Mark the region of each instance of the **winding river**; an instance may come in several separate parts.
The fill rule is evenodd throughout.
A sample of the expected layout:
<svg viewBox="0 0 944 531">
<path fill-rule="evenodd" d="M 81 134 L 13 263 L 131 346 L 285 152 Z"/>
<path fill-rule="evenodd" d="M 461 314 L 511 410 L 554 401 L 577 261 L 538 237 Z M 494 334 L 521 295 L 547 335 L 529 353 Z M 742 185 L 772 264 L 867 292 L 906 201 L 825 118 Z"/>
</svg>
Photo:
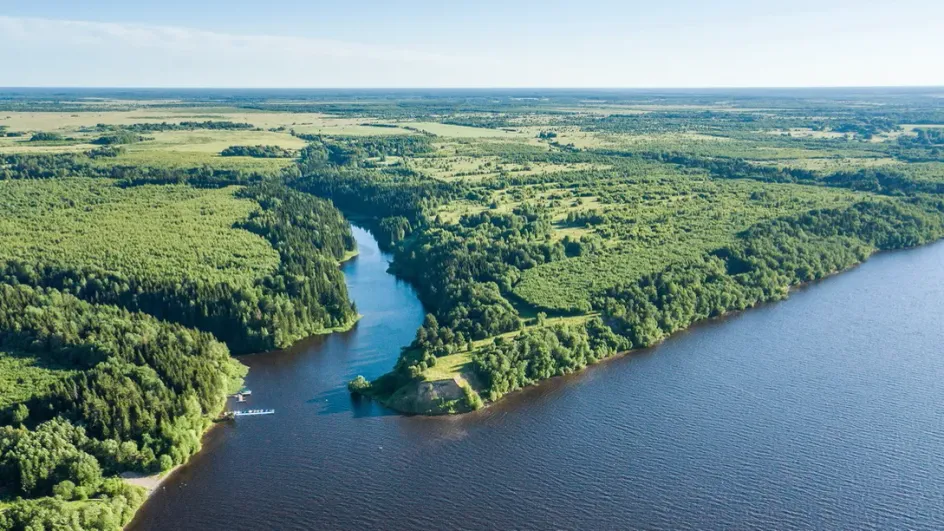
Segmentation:
<svg viewBox="0 0 944 531">
<path fill-rule="evenodd" d="M 481 412 L 450 418 L 406 417 L 349 397 L 344 383 L 359 373 L 373 379 L 391 368 L 401 346 L 409 343 L 425 312 L 410 287 L 386 273 L 387 261 L 368 232 L 355 228 L 361 255 L 344 266 L 351 294 L 364 318 L 349 332 L 313 339 L 290 350 L 241 358 L 251 369 L 246 385 L 254 391 L 247 407 L 276 409 L 276 415 L 244 418 L 209 431 L 204 450 L 178 471 L 148 501 L 129 528 L 137 530 L 374 529 L 761 529 L 944 528 L 944 244 L 876 256 L 859 268 L 798 291 L 789 300 L 695 327 L 648 351 L 608 361 L 579 374 L 518 393 Z"/>
</svg>

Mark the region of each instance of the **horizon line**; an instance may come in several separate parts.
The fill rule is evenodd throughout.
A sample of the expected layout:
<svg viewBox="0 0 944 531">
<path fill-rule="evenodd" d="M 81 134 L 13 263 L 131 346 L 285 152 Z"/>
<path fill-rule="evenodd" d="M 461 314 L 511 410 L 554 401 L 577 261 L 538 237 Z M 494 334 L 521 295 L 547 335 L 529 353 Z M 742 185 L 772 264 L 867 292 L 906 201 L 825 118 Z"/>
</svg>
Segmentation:
<svg viewBox="0 0 944 531">
<path fill-rule="evenodd" d="M 786 90 L 801 89 L 944 89 L 944 84 L 939 85 L 793 85 L 787 86 L 765 85 L 757 85 L 673 86 L 563 86 L 559 87 L 525 86 L 358 86 L 327 86 L 323 87 L 301 86 L 269 86 L 265 87 L 243 86 L 114 86 L 46 85 L 0 86 L 0 90 L 46 89 L 121 90 L 553 90 L 741 90 L 774 89 Z"/>
</svg>

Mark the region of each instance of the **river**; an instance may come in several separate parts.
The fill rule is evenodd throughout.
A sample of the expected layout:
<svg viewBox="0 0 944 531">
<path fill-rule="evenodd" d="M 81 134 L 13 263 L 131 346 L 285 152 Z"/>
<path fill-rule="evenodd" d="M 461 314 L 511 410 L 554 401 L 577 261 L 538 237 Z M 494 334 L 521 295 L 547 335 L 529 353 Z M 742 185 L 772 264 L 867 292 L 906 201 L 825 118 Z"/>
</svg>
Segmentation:
<svg viewBox="0 0 944 531">
<path fill-rule="evenodd" d="M 411 287 L 386 274 L 387 261 L 368 232 L 355 228 L 361 255 L 343 266 L 351 295 L 363 317 L 352 331 L 316 338 L 286 351 L 240 358 L 251 368 L 246 384 L 254 391 L 247 407 L 276 409 L 276 415 L 245 418 L 209 431 L 202 451 L 176 473 L 147 502 L 129 528 L 137 530 L 226 529 L 674 529 L 944 528 L 944 244 L 876 256 L 860 267 L 795 292 L 790 299 L 692 328 L 647 351 L 605 362 L 582 373 L 512 395 L 493 407 L 461 417 L 405 417 L 348 396 L 345 383 L 359 373 L 373 379 L 391 368 L 401 346 L 409 342 L 425 314 Z"/>
</svg>

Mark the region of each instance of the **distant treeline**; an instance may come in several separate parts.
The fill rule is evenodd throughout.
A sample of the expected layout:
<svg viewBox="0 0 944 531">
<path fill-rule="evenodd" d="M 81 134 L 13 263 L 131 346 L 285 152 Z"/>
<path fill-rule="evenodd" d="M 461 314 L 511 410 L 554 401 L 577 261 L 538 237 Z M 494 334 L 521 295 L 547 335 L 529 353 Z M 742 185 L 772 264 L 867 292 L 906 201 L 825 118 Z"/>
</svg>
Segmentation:
<svg viewBox="0 0 944 531">
<path fill-rule="evenodd" d="M 221 169 L 208 166 L 182 167 L 151 166 L 135 164 L 123 164 L 117 161 L 109 161 L 107 165 L 98 163 L 97 159 L 109 159 L 120 155 L 121 144 L 106 144 L 85 154 L 0 154 L 0 180 L 11 179 L 52 179 L 74 176 L 118 179 L 123 186 L 134 186 L 144 184 L 187 184 L 200 187 L 218 187 L 232 185 L 244 185 L 258 182 L 268 175 L 254 171 L 239 169 Z"/>
<path fill-rule="evenodd" d="M 920 193 L 944 194 L 944 181 L 932 181 L 915 179 L 904 172 L 891 167 L 867 168 L 850 171 L 840 171 L 832 173 L 826 173 L 797 168 L 757 165 L 741 159 L 699 157 L 675 153 L 642 154 L 643 158 L 708 170 L 715 178 L 732 179 L 747 179 L 778 183 L 796 183 L 839 187 L 888 195 L 910 195 Z"/>
<path fill-rule="evenodd" d="M 291 158 L 295 156 L 295 151 L 290 149 L 286 149 L 279 146 L 269 145 L 256 145 L 254 146 L 231 146 L 221 151 L 220 155 L 225 157 L 238 156 L 242 156 L 258 158 Z"/>
<path fill-rule="evenodd" d="M 98 124 L 95 129 L 101 131 L 121 130 L 130 132 L 139 133 L 206 129 L 209 130 L 247 130 L 256 129 L 253 124 L 240 122 L 207 120 L 209 121 L 182 121 L 178 123 L 170 123 L 166 122 L 156 123 L 139 123 L 123 125 Z"/>
</svg>

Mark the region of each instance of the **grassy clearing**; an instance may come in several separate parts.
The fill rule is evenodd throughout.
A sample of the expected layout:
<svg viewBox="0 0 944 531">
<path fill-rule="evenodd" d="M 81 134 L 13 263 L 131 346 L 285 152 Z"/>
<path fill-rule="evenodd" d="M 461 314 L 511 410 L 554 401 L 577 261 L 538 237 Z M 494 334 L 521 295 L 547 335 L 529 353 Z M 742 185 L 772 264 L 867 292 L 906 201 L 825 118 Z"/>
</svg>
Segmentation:
<svg viewBox="0 0 944 531">
<path fill-rule="evenodd" d="M 84 152 L 96 147 L 90 143 L 92 137 L 89 137 L 88 142 L 66 143 L 50 143 L 30 142 L 27 136 L 19 138 L 0 138 L 0 154 L 25 153 L 45 154 L 58 153 L 77 153 Z"/>
<path fill-rule="evenodd" d="M 471 352 L 467 351 L 460 353 L 454 354 L 437 358 L 436 365 L 427 369 L 423 374 L 423 378 L 428 381 L 432 381 L 450 379 L 464 380 L 461 373 L 470 369 L 471 359 Z"/>
<path fill-rule="evenodd" d="M 427 381 L 433 381 L 451 379 L 455 380 L 460 386 L 471 385 L 469 379 L 472 375 L 472 356 L 475 351 L 493 343 L 497 337 L 509 340 L 527 330 L 543 326 L 569 325 L 584 323 L 596 314 L 590 314 L 575 316 L 551 317 L 547 318 L 543 325 L 538 325 L 532 320 L 536 314 L 531 308 L 519 308 L 521 316 L 529 320 L 531 322 L 520 330 L 473 342 L 473 349 L 437 358 L 435 366 L 427 368 L 423 373 L 423 379 Z M 476 386 L 472 385 L 473 389 L 477 391 Z"/>
<path fill-rule="evenodd" d="M 787 129 L 781 129 L 766 131 L 763 133 L 778 136 L 785 136 L 797 138 L 837 139 L 838 138 L 850 138 L 852 134 L 830 131 L 820 131 L 807 128 L 791 128 Z"/>
<path fill-rule="evenodd" d="M 503 176 L 510 176 L 515 177 L 545 175 L 569 171 L 605 170 L 611 167 L 607 165 L 588 163 L 550 163 L 544 162 L 514 163 L 502 162 L 501 157 L 493 156 L 474 157 L 468 156 L 446 157 L 432 157 L 414 158 L 410 160 L 412 167 L 431 177 L 446 181 L 452 181 L 459 180 L 472 182 L 484 179 Z"/>
<path fill-rule="evenodd" d="M 367 136 L 390 135 L 401 135 L 416 134 L 415 132 L 399 127 L 383 127 L 369 124 L 380 122 L 362 119 L 321 118 L 307 122 L 300 122 L 291 128 L 299 133 L 330 136 Z"/>
<path fill-rule="evenodd" d="M 215 153 L 195 151 L 190 152 L 180 151 L 169 151 L 153 149 L 137 149 L 113 158 L 98 159 L 97 164 L 102 166 L 125 165 L 165 168 L 177 168 L 182 169 L 204 167 L 210 167 L 221 170 L 241 170 L 269 175 L 277 173 L 281 169 L 294 163 L 291 159 L 277 158 L 229 157 L 222 157 Z"/>
<path fill-rule="evenodd" d="M 180 186 L 145 186 L 123 189 L 104 179 L 65 179 L 53 181 L 0 181 L 0 260 L 17 260 L 32 262 L 41 257 L 45 262 L 67 267 L 90 266 L 127 275 L 159 276 L 169 279 L 192 278 L 218 279 L 230 282 L 250 281 L 275 270 L 279 262 L 279 255 L 264 239 L 247 231 L 233 228 L 233 224 L 246 218 L 257 206 L 252 201 L 234 198 L 235 187 L 209 190 Z"/>
</svg>

